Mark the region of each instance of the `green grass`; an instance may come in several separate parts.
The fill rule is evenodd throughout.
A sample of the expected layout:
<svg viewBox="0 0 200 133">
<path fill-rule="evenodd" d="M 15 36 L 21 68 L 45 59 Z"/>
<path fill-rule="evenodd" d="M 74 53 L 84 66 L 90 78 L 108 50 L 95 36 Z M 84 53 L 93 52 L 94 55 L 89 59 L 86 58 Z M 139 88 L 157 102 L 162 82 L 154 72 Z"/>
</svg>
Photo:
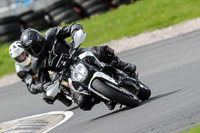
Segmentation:
<svg viewBox="0 0 200 133">
<path fill-rule="evenodd" d="M 142 0 L 130 5 L 121 5 L 118 9 L 99 15 L 94 16 L 88 19 L 83 20 L 76 22 L 83 24 L 84 30 L 87 34 L 87 37 L 82 46 L 87 47 L 97 45 L 113 40 L 119 39 L 126 36 L 131 36 L 136 35 L 143 32 L 147 32 L 162 28 L 179 23 L 183 21 L 195 18 L 200 17 L 200 0 Z M 1 64 L 0 75 L 1 76 L 6 73 L 10 73 L 14 72 L 14 68 L 12 65 L 12 61 L 5 52 L 1 52 L 0 55 L 1 56 L 0 61 Z M 4 51 L 5 47 L 1 47 L 1 51 Z"/>
<path fill-rule="evenodd" d="M 87 38 L 83 46 L 89 46 L 98 45 L 107 42 L 111 40 L 119 39 L 125 36 L 130 36 L 138 34 L 142 32 L 146 32 L 151 31 L 162 28 L 182 22 L 182 21 L 198 17 L 200 16 L 200 0 L 141 0 L 132 5 L 122 6 L 116 10 L 92 18 L 84 21 L 79 21 L 79 23 L 83 24 L 85 30 L 87 34 Z"/>
<path fill-rule="evenodd" d="M 200 125 L 197 126 L 186 131 L 181 132 L 183 133 L 200 133 Z"/>
<path fill-rule="evenodd" d="M 15 72 L 14 63 L 14 62 L 10 57 L 8 53 L 8 45 L 4 45 L 0 47 L 0 76 L 2 76 L 6 74 L 14 73 Z"/>
</svg>

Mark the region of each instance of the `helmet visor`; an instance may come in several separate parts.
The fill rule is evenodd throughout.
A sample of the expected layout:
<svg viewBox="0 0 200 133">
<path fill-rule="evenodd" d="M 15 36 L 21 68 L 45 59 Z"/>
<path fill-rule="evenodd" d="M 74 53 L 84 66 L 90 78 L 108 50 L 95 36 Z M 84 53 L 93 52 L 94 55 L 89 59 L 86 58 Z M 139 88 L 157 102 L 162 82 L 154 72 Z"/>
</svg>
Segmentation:
<svg viewBox="0 0 200 133">
<path fill-rule="evenodd" d="M 29 53 L 29 54 L 35 57 L 38 57 L 40 54 L 42 50 L 43 42 L 42 41 L 38 41 L 38 42 L 31 46 L 24 49 Z"/>
<path fill-rule="evenodd" d="M 30 47 L 25 49 L 27 50 L 26 51 L 31 55 L 35 57 L 38 57 L 42 49 L 40 48 L 42 47 L 33 47 L 35 48 Z"/>
<path fill-rule="evenodd" d="M 23 52 L 18 56 L 15 58 L 13 59 L 19 63 L 22 63 L 23 62 L 28 58 L 29 54 L 25 51 Z"/>
</svg>

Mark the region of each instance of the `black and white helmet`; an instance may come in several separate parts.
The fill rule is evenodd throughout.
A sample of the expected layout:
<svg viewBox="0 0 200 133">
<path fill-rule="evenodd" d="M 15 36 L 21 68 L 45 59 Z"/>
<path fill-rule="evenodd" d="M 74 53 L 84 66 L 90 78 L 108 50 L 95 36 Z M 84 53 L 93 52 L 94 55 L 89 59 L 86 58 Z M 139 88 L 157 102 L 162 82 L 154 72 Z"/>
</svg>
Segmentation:
<svg viewBox="0 0 200 133">
<path fill-rule="evenodd" d="M 13 60 L 17 62 L 19 64 L 24 66 L 28 66 L 31 62 L 31 55 L 26 52 L 22 46 L 20 42 L 21 41 L 16 41 L 12 43 L 9 48 L 9 54 Z"/>
</svg>

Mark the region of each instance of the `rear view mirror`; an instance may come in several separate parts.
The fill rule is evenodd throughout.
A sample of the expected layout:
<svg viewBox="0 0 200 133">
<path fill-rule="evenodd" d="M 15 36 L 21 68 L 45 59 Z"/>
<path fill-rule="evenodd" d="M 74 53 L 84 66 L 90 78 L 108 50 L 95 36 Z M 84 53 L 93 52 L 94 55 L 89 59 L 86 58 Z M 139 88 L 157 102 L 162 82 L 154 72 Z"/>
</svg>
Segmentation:
<svg viewBox="0 0 200 133">
<path fill-rule="evenodd" d="M 81 29 L 77 31 L 76 31 L 73 37 L 74 44 L 73 44 L 72 48 L 73 50 L 78 48 L 85 39 L 86 37 L 86 33 Z"/>
</svg>

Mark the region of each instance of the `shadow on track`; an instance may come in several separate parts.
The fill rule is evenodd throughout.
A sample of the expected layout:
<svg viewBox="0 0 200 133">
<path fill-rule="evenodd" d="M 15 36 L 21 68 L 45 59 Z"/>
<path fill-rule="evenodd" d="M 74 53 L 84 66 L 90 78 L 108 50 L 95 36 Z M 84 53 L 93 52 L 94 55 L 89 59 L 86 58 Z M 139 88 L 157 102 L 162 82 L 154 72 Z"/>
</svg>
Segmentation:
<svg viewBox="0 0 200 133">
<path fill-rule="evenodd" d="M 67 111 L 71 111 L 76 109 L 80 107 L 76 105 L 75 107 L 71 107 L 70 109 L 67 109 Z"/>
<path fill-rule="evenodd" d="M 143 105 L 147 103 L 151 102 L 160 98 L 173 94 L 178 92 L 182 90 L 181 89 L 179 90 L 178 90 L 164 94 L 162 94 L 152 97 L 146 101 L 142 102 L 140 102 L 142 103 L 138 106 Z M 135 109 L 130 107 L 129 107 L 126 107 L 122 108 L 112 112 L 98 117 L 90 120 L 90 121 L 94 121 L 105 117 L 111 115 L 118 113 L 122 111 L 130 110 L 131 109 Z"/>
<path fill-rule="evenodd" d="M 171 95 L 178 92 L 182 90 L 183 89 L 179 89 L 179 90 L 174 91 L 164 94 L 162 94 L 152 97 L 146 101 L 141 102 L 141 104 L 139 105 L 141 105 L 151 102 L 160 98 L 162 98 L 166 96 Z"/>
<path fill-rule="evenodd" d="M 94 121 L 102 118 L 107 116 L 115 114 L 119 112 L 129 110 L 134 108 L 127 107 L 123 107 L 125 108 L 122 108 L 112 112 L 98 117 L 90 120 L 90 121 Z"/>
</svg>

